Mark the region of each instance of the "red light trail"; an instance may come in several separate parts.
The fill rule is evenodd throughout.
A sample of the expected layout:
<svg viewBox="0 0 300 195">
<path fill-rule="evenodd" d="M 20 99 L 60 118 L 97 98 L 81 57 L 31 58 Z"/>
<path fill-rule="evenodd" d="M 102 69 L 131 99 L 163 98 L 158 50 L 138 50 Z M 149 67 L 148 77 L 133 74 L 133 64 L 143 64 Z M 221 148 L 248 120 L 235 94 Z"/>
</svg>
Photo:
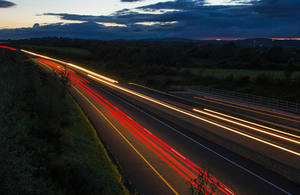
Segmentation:
<svg viewBox="0 0 300 195">
<path fill-rule="evenodd" d="M 108 109 L 108 113 L 120 123 L 126 129 L 130 132 L 138 139 L 143 143 L 152 151 L 162 159 L 188 181 L 192 183 L 197 188 L 198 183 L 193 182 L 193 179 L 196 179 L 198 174 L 204 174 L 207 180 L 211 183 L 215 185 L 221 191 L 225 194 L 230 195 L 236 195 L 236 193 L 225 185 L 212 176 L 208 176 L 207 172 L 171 147 L 139 124 L 106 100 L 84 84 L 89 83 L 87 80 L 81 77 L 72 71 L 60 65 L 50 61 L 39 58 L 38 59 L 52 68 L 57 72 L 62 73 L 67 72 L 66 76 L 93 97 L 99 102 L 106 108 Z M 205 187 L 207 191 L 211 192 L 210 185 L 206 185 L 202 187 Z"/>
<path fill-rule="evenodd" d="M 14 48 L 9 47 L 5 46 L 0 46 L 0 48 L 10 49 L 11 50 L 16 51 L 16 49 Z"/>
</svg>

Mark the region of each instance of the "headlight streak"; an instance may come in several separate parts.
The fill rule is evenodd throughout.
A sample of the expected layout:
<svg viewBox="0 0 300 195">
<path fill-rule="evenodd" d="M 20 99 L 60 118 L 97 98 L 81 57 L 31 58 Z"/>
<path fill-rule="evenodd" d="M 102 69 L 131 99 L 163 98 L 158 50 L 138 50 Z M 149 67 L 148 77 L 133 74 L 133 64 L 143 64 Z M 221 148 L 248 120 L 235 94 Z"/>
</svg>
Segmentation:
<svg viewBox="0 0 300 195">
<path fill-rule="evenodd" d="M 277 130 L 278 129 L 275 129 L 262 125 L 255 123 L 251 123 L 253 122 L 248 121 L 238 118 L 228 115 L 218 112 L 204 108 L 204 110 L 210 112 L 220 115 L 230 118 L 244 122 L 252 125 L 259 126 L 259 127 L 267 129 L 273 131 L 277 132 L 281 134 L 285 134 L 289 136 L 295 137 L 296 138 L 300 138 L 300 136 L 299 136 L 292 134 Z"/>
<path fill-rule="evenodd" d="M 162 100 L 164 101 L 174 105 L 176 105 L 180 107 L 183 107 L 189 110 L 193 110 L 194 107 L 183 104 L 175 101 L 169 100 Z"/>
<path fill-rule="evenodd" d="M 103 79 L 109 82 L 113 83 L 117 83 L 119 82 L 114 80 L 99 74 L 93 72 L 78 66 L 73 64 L 69 63 L 59 60 L 52 58 L 42 55 L 38 54 L 28 51 L 21 49 L 21 51 L 27 53 L 31 55 L 37 56 L 43 58 L 45 58 L 50 60 L 55 61 L 59 63 L 67 65 L 80 70 L 88 74 L 90 74 Z"/>
<path fill-rule="evenodd" d="M 141 137 L 138 139 L 142 139 L 146 140 L 141 142 L 145 143 L 148 142 L 147 147 L 151 147 L 150 145 L 155 148 L 149 148 L 153 151 L 165 161 L 182 176 L 189 181 L 192 178 L 196 178 L 196 175 L 191 172 L 175 159 L 164 151 L 161 147 L 157 146 L 154 142 L 162 146 L 162 143 L 167 146 L 163 147 L 166 150 L 172 155 L 179 159 L 191 168 L 199 173 L 197 170 L 199 167 L 190 161 L 171 147 L 167 145 L 159 139 L 152 141 L 140 132 L 137 134 Z M 138 128 L 145 131 L 147 136 L 154 136 L 153 134 L 141 126 L 129 117 L 123 113 L 107 101 L 85 85 L 80 81 L 76 79 L 71 75 L 68 75 L 70 79 L 76 83 L 80 87 L 94 97 L 94 98 L 108 109 L 110 114 L 115 116 L 113 117 L 122 124 L 122 120 L 123 122 L 122 126 L 126 127 L 126 124 L 134 129 Z M 218 181 L 221 185 L 217 187 L 226 194 L 236 194 L 230 190 L 228 191 L 229 188 L 214 178 L 209 178 L 211 182 L 218 183 Z M 62 71 L 56 67 L 53 67 L 56 71 Z M 123 116 L 123 119 L 118 118 L 118 116 Z M 194 165 L 194 167 L 186 163 L 189 162 L 189 163 Z M 208 175 L 200 169 L 203 174 Z M 127 122 L 131 121 L 132 126 Z M 196 187 L 197 183 L 192 182 Z M 209 186 L 206 186 L 207 190 L 209 190 Z M 179 171 L 180 168 L 183 172 Z M 126 119 L 125 121 L 124 116 Z M 166 158 L 162 157 L 165 156 Z M 188 162 L 183 161 L 185 160 Z M 188 176 L 184 175 L 187 174 Z"/>
<path fill-rule="evenodd" d="M 69 74 L 76 78 L 76 79 L 81 81 L 83 83 L 88 83 L 90 82 L 76 74 L 72 71 L 53 62 L 39 58 L 36 58 L 39 60 L 43 62 L 60 73 L 65 73 L 62 71 L 64 71 Z"/>
<path fill-rule="evenodd" d="M 261 112 L 253 110 L 253 107 L 252 110 L 250 109 L 243 108 L 238 106 L 234 106 L 229 104 L 222 103 L 217 101 L 210 100 L 198 97 L 195 96 L 194 98 L 206 101 L 214 102 L 215 103 L 220 104 L 231 107 L 241 109 L 248 111 L 253 112 L 260 114 L 267 115 L 273 117 L 282 119 L 291 121 L 296 122 L 300 122 L 297 120 L 291 119 L 279 116 L 274 115 Z M 246 107 L 250 107 L 248 106 L 243 106 Z"/>
<path fill-rule="evenodd" d="M 235 133 L 246 137 L 257 141 L 271 146 L 277 148 L 295 155 L 300 156 L 300 153 L 292 151 L 292 150 L 282 147 L 264 140 L 246 134 L 233 129 L 217 123 L 200 117 L 182 110 L 171 106 L 159 101 L 140 94 L 130 90 L 124 88 L 114 84 L 100 80 L 101 82 L 121 90 L 139 97 L 150 101 L 160 105 L 171 109 L 187 115 L 192 117 L 203 121 L 213 125 L 217 126 Z M 99 79 L 91 75 L 87 75 L 90 77 L 96 79 L 94 80 L 99 80 Z"/>
<path fill-rule="evenodd" d="M 247 125 L 228 119 L 212 114 L 196 109 L 192 109 L 195 111 L 206 115 L 211 116 L 215 118 L 223 120 L 234 124 L 239 125 L 243 127 L 244 127 L 260 132 L 266 134 L 282 139 L 292 142 L 297 143 L 295 144 L 300 144 L 300 142 L 292 139 L 288 138 L 265 131 L 251 126 Z"/>
</svg>

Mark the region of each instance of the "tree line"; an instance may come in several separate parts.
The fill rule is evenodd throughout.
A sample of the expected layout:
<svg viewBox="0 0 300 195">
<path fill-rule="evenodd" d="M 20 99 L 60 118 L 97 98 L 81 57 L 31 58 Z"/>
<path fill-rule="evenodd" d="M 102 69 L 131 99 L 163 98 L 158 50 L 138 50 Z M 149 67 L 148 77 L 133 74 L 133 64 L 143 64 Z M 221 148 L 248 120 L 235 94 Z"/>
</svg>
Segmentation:
<svg viewBox="0 0 300 195">
<path fill-rule="evenodd" d="M 85 49 L 91 52 L 95 56 L 89 58 L 96 60 L 100 59 L 104 61 L 109 61 L 113 60 L 128 63 L 132 65 L 143 65 L 150 66 L 154 64 L 161 66 L 171 67 L 194 68 L 212 68 L 215 66 L 221 69 L 242 69 L 265 70 L 281 70 L 283 71 L 289 60 L 293 59 L 298 71 L 300 59 L 300 48 L 283 48 L 279 46 L 274 46 L 269 48 L 261 47 L 251 47 L 239 46 L 233 42 L 225 42 L 225 44 L 221 45 L 208 44 L 204 42 L 170 42 L 142 40 L 133 41 L 119 40 L 110 41 L 96 40 L 73 39 L 67 38 L 48 37 L 46 38 L 35 38 L 16 41 L 17 44 L 21 44 L 44 45 L 62 47 L 73 47 Z"/>
</svg>

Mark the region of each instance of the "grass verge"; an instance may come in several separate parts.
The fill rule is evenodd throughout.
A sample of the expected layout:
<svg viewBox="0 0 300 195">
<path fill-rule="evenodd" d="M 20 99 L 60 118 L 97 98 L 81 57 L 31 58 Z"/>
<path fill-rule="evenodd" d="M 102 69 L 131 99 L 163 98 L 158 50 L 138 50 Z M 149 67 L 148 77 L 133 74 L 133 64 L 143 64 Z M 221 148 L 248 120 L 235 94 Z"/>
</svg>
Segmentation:
<svg viewBox="0 0 300 195">
<path fill-rule="evenodd" d="M 0 55 L 0 107 L 0 194 L 122 194 L 130 194 L 125 187 L 115 165 L 110 160 L 93 127 L 89 122 L 85 115 L 73 99 L 68 94 L 65 87 L 58 76 L 52 75 L 30 61 L 23 55 L 15 52 L 1 49 Z"/>
</svg>

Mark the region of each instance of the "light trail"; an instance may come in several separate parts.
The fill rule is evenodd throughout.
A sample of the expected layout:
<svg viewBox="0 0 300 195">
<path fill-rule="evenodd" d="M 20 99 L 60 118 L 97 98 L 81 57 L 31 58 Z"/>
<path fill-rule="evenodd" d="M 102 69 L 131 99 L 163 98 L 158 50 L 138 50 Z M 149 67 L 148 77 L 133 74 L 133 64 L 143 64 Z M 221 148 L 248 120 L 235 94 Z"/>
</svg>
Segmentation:
<svg viewBox="0 0 300 195">
<path fill-rule="evenodd" d="M 162 100 L 164 101 L 174 105 L 174 104 L 180 107 L 183 107 L 188 110 L 193 110 L 194 107 L 183 104 L 175 101 L 169 100 Z"/>
<path fill-rule="evenodd" d="M 91 103 L 87 97 L 82 94 L 79 90 L 74 87 L 73 87 L 76 91 L 86 99 L 98 112 L 119 134 L 130 146 L 146 163 L 156 174 L 160 178 L 161 178 L 166 185 L 175 193 L 173 194 L 179 195 L 171 185 L 160 175 L 157 171 L 145 158 L 129 141 L 111 122 L 111 121 L 106 118 L 103 113 L 98 110 L 96 106 Z"/>
<path fill-rule="evenodd" d="M 127 89 L 122 87 L 102 80 L 95 77 L 91 75 L 87 75 L 90 77 L 101 82 L 111 86 L 112 87 L 119 89 L 126 92 L 142 98 L 148 100 L 157 104 L 171 109 L 172 110 L 185 114 L 192 117 L 203 121 L 213 125 L 217 126 L 235 133 L 254 140 L 282 150 L 298 156 L 300 156 L 300 153 L 296 152 L 291 150 L 272 143 L 246 134 L 233 129 L 217 123 L 200 117 L 182 110 L 164 103 L 162 102 L 149 97 L 138 93 Z"/>
<path fill-rule="evenodd" d="M 151 142 L 143 136 L 140 134 L 138 135 L 142 136 L 142 137 L 147 140 L 145 141 L 140 140 L 149 147 L 152 147 L 149 145 L 151 145 L 159 151 L 161 152 L 159 153 L 152 148 L 149 148 L 153 151 L 165 161 L 168 159 L 169 160 L 167 163 L 173 168 L 181 175 L 186 179 L 187 179 L 189 182 L 191 177 L 188 177 L 184 174 L 189 174 L 187 175 L 191 176 L 189 172 L 184 168 L 176 161 L 160 149 L 152 142 Z M 220 186 L 222 187 L 217 187 L 226 194 L 228 194 L 228 189 L 231 193 L 229 194 L 236 194 L 236 193 L 226 186 L 227 191 L 224 191 L 225 185 L 220 182 L 214 178 L 214 180 L 213 178 L 214 183 L 220 183 Z M 198 170 L 202 170 L 201 168 L 194 163 L 193 163 L 186 158 L 185 159 L 186 161 L 190 161 L 188 162 L 194 166 L 193 170 L 194 168 L 195 172 L 198 168 Z M 87 92 L 89 93 L 95 98 L 99 101 L 100 100 L 96 97 L 95 96 L 101 97 L 101 99 L 103 98 L 93 91 L 94 94 L 90 93 L 92 92 Z M 127 126 L 125 124 L 121 122 L 122 120 L 117 118 L 117 116 L 114 116 L 116 120 L 118 120 L 125 128 L 129 130 Z M 112 113 L 116 113 L 114 110 L 109 107 L 105 105 L 104 106 L 111 111 L 109 112 Z M 129 120 L 133 121 L 131 118 L 126 115 L 122 113 Z M 182 167 L 181 168 L 184 172 L 183 174 L 178 168 Z M 181 159 L 183 155 L 179 155 L 180 159 Z M 192 178 L 196 178 L 196 174 L 195 176 L 194 174 Z M 122 111 L 118 110 L 117 110 L 118 113 Z M 106 82 L 102 80 L 101 80 L 101 82 Z M 142 127 L 141 127 L 141 129 L 146 129 Z M 170 160 L 173 164 L 172 164 L 169 162 Z M 205 175 L 207 173 L 203 171 Z M 129 131 L 132 133 L 133 133 L 131 130 Z M 154 136 L 152 133 L 150 135 Z M 92 91 L 91 89 L 88 90 Z M 162 142 L 161 140 L 158 141 Z M 174 163 L 176 166 L 173 165 Z M 86 85 L 85 88 L 87 88 Z M 136 137 L 138 136 L 136 135 L 135 135 Z M 169 146 L 168 146 L 169 148 L 171 147 Z M 176 153 L 179 154 L 178 152 Z M 147 141 L 147 145 L 146 143 Z M 177 169 L 176 167 L 177 165 Z"/>
<path fill-rule="evenodd" d="M 248 173 L 270 185 L 286 194 L 291 195 L 290 193 L 286 191 L 272 183 L 258 175 L 242 166 L 241 165 L 234 162 L 226 157 L 211 149 L 201 143 L 186 135 L 180 131 L 172 127 L 153 116 L 142 110 L 133 105 L 108 91 L 101 88 L 101 89 L 105 91 L 116 98 L 125 103 L 129 105 L 137 110 L 153 119 L 167 127 L 177 133 L 198 145 L 202 147 L 221 158 L 230 163 L 238 167 L 244 171 Z M 95 86 L 99 88 L 99 86 L 95 85 Z"/>
<path fill-rule="evenodd" d="M 16 49 L 14 48 L 9 47 L 5 46 L 0 46 L 0 48 L 10 49 L 11 50 L 16 51 Z"/>
<path fill-rule="evenodd" d="M 260 178 L 271 185 L 284 192 L 286 193 L 288 193 L 284 191 L 273 184 L 269 182 L 258 176 L 256 176 Z M 227 192 L 230 194 L 235 194 L 235 193 L 225 186 L 222 185 L 226 191 Z M 176 151 L 176 153 L 174 149 L 174 153 L 175 153 L 179 156 L 181 157 L 179 158 L 185 158 Z M 112 84 L 108 83 L 107 82 L 102 80 L 101 82 L 103 82 L 109 85 L 113 85 Z M 152 133 L 145 129 L 143 129 L 147 132 L 151 135 L 152 135 Z M 155 168 L 154 170 L 153 167 L 149 164 L 149 165 L 155 172 Z M 112 108 L 116 110 L 117 111 L 119 110 L 115 107 Z M 128 141 L 127 139 L 127 141 L 131 146 L 132 147 L 136 150 Z M 99 79 L 94 77 L 94 79 L 99 80 L 101 79 Z M 164 180 L 157 172 L 156 173 Z M 243 169 L 245 168 L 238 166 Z M 91 77 L 91 75 L 87 75 L 90 77 Z M 254 174 L 250 172 L 250 173 L 254 175 L 256 174 Z M 141 156 L 144 160 L 143 156 Z M 121 136 L 123 137 L 122 133 Z M 231 163 L 235 164 L 234 162 Z M 172 186 L 167 185 L 170 187 Z M 136 151 L 137 153 L 139 152 L 137 151 Z M 247 171 L 249 172 L 250 171 L 246 170 Z M 80 93 L 79 90 L 78 92 Z M 92 93 L 91 95 L 93 96 Z M 146 160 L 147 163 L 148 165 L 148 163 Z M 191 163 L 192 165 L 192 162 Z"/>
<path fill-rule="evenodd" d="M 67 75 L 70 79 L 87 92 L 91 95 L 109 110 L 109 113 L 128 130 L 133 134 L 148 147 L 153 151 L 168 164 L 188 181 L 192 181 L 190 178 L 194 179 L 198 177 L 183 165 L 188 165 L 188 167 L 192 169 L 196 173 L 200 174 L 199 170 L 201 170 L 201 174 L 208 174 L 202 170 L 197 166 L 185 157 L 162 141 L 132 119 L 128 116 L 123 113 L 114 106 L 107 101 L 85 85 L 83 83 L 81 80 L 76 79 L 76 74 L 72 73 L 74 74 Z M 70 72 L 69 71 L 52 62 L 45 60 L 40 60 L 45 63 L 60 73 L 64 71 Z M 230 189 L 223 184 L 217 187 L 226 194 L 229 194 L 227 189 Z M 214 178 L 207 178 L 212 183 L 222 183 Z M 210 186 L 203 186 L 209 191 L 210 191 Z M 229 191 L 231 195 L 235 191 L 230 191 Z M 197 183 L 192 182 L 196 187 Z M 180 164 L 183 162 L 185 164 Z M 181 160 L 179 161 L 175 159 Z M 194 166 L 189 165 L 191 164 Z"/>
<path fill-rule="evenodd" d="M 204 108 L 204 110 L 210 112 L 220 115 L 230 118 L 244 122 L 250 124 L 261 127 L 262 128 L 263 128 L 273 131 L 283 134 L 285 134 L 289 136 L 295 137 L 296 138 L 300 138 L 300 136 L 299 136 L 285 132 L 269 127 L 255 123 L 245 120 L 238 118 L 228 115 L 218 112 L 208 109 Z"/>
<path fill-rule="evenodd" d="M 118 81 L 114 80 L 104 76 L 91 71 L 78 66 L 73 64 L 69 63 L 46 56 L 38 54 L 28 51 L 21 49 L 21 51 L 27 53 L 31 55 L 37 56 L 39 57 L 48 59 L 59 63 L 67 65 L 80 70 L 88 74 L 90 74 L 105 80 L 112 83 L 118 83 Z"/>
<path fill-rule="evenodd" d="M 207 175 L 207 173 L 178 152 L 169 146 L 161 140 L 152 134 L 148 134 L 147 135 L 148 131 L 142 131 L 145 129 L 129 117 L 123 113 L 121 113 L 122 117 L 117 118 L 117 117 L 116 113 L 114 116 L 116 120 L 117 120 L 127 129 L 146 145 L 166 162 L 173 168 L 181 175 L 190 182 L 190 178 L 197 178 L 197 176 L 196 175 L 192 173 L 179 162 L 167 153 L 163 151 L 165 150 L 185 164 L 199 174 L 203 174 Z M 215 184 L 220 183 L 220 187 L 218 188 L 226 194 L 227 194 L 228 189 L 227 187 L 216 179 L 214 178 L 207 178 L 210 182 Z M 208 185 L 206 190 L 210 190 Z M 235 194 L 232 190 L 231 193 Z M 226 192 L 224 187 L 225 188 L 227 188 Z M 189 165 L 192 164 L 193 166 Z M 200 169 L 201 173 L 199 171 Z M 146 134 L 144 133 L 147 132 Z"/>
<path fill-rule="evenodd" d="M 223 116 L 246 123 L 256 126 L 266 129 L 283 134 L 293 137 L 297 138 L 299 139 L 300 137 L 300 136 L 299 136 L 285 132 L 269 127 L 255 123 L 245 120 L 228 115 L 218 112 L 208 109 L 204 108 L 204 110 L 210 112 Z M 174 101 L 170 100 L 163 100 L 166 102 L 170 102 L 168 103 L 174 104 L 181 107 L 184 107 L 189 110 L 193 110 L 194 108 L 190 106 Z M 300 144 L 300 142 L 298 141 L 295 142 L 298 144 Z M 204 112 L 203 112 L 203 114 L 208 114 Z"/>
<path fill-rule="evenodd" d="M 296 120 L 283 117 L 270 114 L 257 111 L 253 110 L 254 109 L 252 107 L 249 108 L 252 108 L 252 109 L 248 109 L 237 106 L 232 105 L 224 103 L 223 103 L 216 101 L 211 100 L 198 97 L 195 96 L 194 98 L 199 99 L 204 101 L 208 101 L 219 104 L 231 107 L 240 109 L 248 111 L 253 112 L 260 114 L 266 115 L 276 118 L 278 118 L 291 121 L 295 122 L 299 122 L 299 120 Z M 246 106 L 244 107 L 248 107 L 250 106 Z"/>
<path fill-rule="evenodd" d="M 237 122 L 232 120 L 217 116 L 218 115 L 211 114 L 207 112 L 196 109 L 192 109 L 195 111 L 206 115 L 211 116 L 215 118 L 223 120 L 234 124 L 239 125 L 243 127 L 244 127 L 260 132 L 266 134 L 282 139 L 298 144 L 300 144 L 300 142 L 292 139 L 288 138 L 272 133 L 256 128 L 248 125 L 243 124 L 239 122 Z"/>
</svg>

